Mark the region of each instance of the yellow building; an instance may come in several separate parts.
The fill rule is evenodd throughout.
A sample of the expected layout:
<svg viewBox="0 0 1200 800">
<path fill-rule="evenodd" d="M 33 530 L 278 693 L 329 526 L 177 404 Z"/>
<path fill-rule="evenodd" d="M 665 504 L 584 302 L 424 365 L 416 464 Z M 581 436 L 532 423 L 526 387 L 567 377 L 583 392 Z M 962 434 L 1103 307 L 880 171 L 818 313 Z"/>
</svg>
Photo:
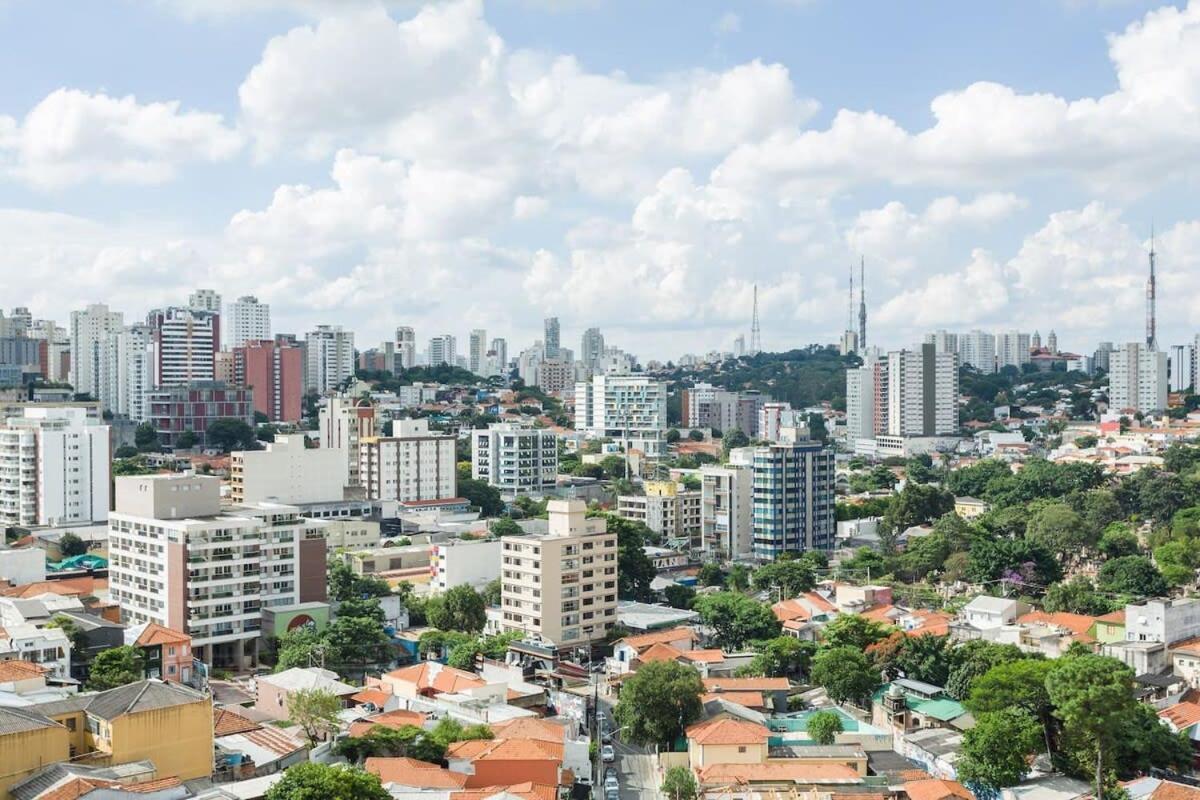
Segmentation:
<svg viewBox="0 0 1200 800">
<path fill-rule="evenodd" d="M 70 759 L 73 763 L 97 766 L 112 766 L 141 761 L 153 762 L 156 778 L 175 777 L 185 780 L 211 776 L 213 765 L 213 723 L 211 698 L 181 685 L 148 679 L 102 692 L 84 694 L 20 709 L 0 709 L 0 798 L 7 797 L 9 787 L 49 765 Z"/>
<path fill-rule="evenodd" d="M 954 510 L 956 514 L 966 520 L 970 520 L 980 516 L 988 511 L 990 507 L 987 502 L 972 497 L 963 496 L 955 498 Z"/>
<path fill-rule="evenodd" d="M 766 727 L 750 722 L 729 718 L 717 718 L 691 726 L 687 731 L 689 766 L 696 770 L 716 764 L 761 764 L 767 760 L 769 731 Z"/>
</svg>

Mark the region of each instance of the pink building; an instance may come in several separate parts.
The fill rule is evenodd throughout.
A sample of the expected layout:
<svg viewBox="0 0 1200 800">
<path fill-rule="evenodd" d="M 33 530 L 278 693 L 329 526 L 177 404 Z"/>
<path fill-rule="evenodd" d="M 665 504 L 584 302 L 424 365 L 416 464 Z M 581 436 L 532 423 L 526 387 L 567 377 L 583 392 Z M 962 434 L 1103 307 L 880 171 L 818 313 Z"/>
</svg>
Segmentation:
<svg viewBox="0 0 1200 800">
<path fill-rule="evenodd" d="M 265 414 L 272 422 L 295 422 L 302 419 L 303 372 L 304 366 L 303 349 L 299 346 L 274 340 L 251 340 L 234 350 L 235 379 L 238 384 L 253 389 L 254 410 Z"/>
<path fill-rule="evenodd" d="M 174 630 L 150 621 L 144 624 L 132 644 L 142 650 L 147 677 L 160 679 L 171 682 L 190 683 L 192 675 L 193 660 L 190 635 Z"/>
</svg>

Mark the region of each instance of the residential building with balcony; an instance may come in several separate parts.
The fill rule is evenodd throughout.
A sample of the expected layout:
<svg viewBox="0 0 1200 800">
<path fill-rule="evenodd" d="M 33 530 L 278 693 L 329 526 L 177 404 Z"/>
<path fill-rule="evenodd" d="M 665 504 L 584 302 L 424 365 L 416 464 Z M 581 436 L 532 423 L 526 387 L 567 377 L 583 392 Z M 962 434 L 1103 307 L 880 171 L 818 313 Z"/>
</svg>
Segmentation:
<svg viewBox="0 0 1200 800">
<path fill-rule="evenodd" d="M 340 451 L 347 464 L 347 487 L 361 487 L 359 475 L 360 459 L 359 442 L 376 435 L 377 425 L 376 408 L 367 400 L 357 400 L 340 395 L 329 398 L 319 411 L 320 448 Z"/>
<path fill-rule="evenodd" d="M 600 374 L 575 384 L 575 429 L 594 438 L 604 437 L 611 438 L 630 448 L 642 450 L 647 456 L 656 457 L 666 454 L 665 434 L 667 427 L 667 384 L 645 376 Z"/>
<path fill-rule="evenodd" d="M 828 550 L 833 547 L 836 530 L 834 488 L 835 481 L 833 452 L 816 441 L 798 438 L 793 441 L 752 448 L 753 493 L 752 552 L 756 559 L 767 561 L 775 560 L 786 552 L 800 553 L 810 550 Z"/>
<path fill-rule="evenodd" d="M 472 431 L 472 478 L 484 481 L 500 490 L 502 496 L 509 498 L 524 494 L 540 494 L 555 489 L 558 469 L 558 453 L 557 438 L 551 431 L 520 426 L 512 423 L 493 423 L 488 429 Z"/>
<path fill-rule="evenodd" d="M 700 469 L 701 489 L 701 549 L 718 557 L 737 560 L 750 557 L 753 549 L 752 544 L 753 472 L 750 448 L 740 448 L 731 452 L 731 463 L 722 466 L 705 465 Z"/>
<path fill-rule="evenodd" d="M 644 495 L 619 495 L 617 513 L 623 518 L 641 522 L 668 541 L 686 540 L 691 545 L 699 546 L 702 529 L 702 491 L 681 489 L 675 481 L 646 481 L 644 485 Z"/>
<path fill-rule="evenodd" d="M 232 387 L 218 381 L 203 381 L 186 385 L 157 389 L 148 394 L 148 420 L 155 428 L 161 443 L 173 447 L 185 431 L 194 432 L 202 446 L 208 445 L 207 428 L 212 422 L 224 418 L 235 418 L 253 426 L 253 389 Z"/>
<path fill-rule="evenodd" d="M 266 444 L 262 450 L 232 452 L 230 463 L 231 498 L 234 503 L 253 503 L 269 501 L 304 505 L 342 500 L 347 480 L 347 461 L 338 450 L 306 447 L 304 435 L 278 435 L 273 442 Z"/>
<path fill-rule="evenodd" d="M 420 501 L 452 498 L 456 496 L 456 440 L 453 435 L 431 432 L 425 419 L 397 420 L 393 422 L 393 435 L 388 437 L 369 436 L 359 441 L 359 479 L 370 500 Z"/>
<path fill-rule="evenodd" d="M 551 500 L 548 504 L 548 534 L 502 537 L 501 610 L 501 630 L 522 632 L 529 638 L 547 642 L 561 650 L 584 646 L 603 639 L 617 619 L 617 536 L 607 531 L 604 518 L 587 518 L 587 505 L 581 500 Z"/>
<path fill-rule="evenodd" d="M 297 507 L 266 502 L 221 509 L 218 478 L 185 474 L 166 475 L 122 477 L 116 480 L 116 508 L 109 518 L 110 596 L 121 606 L 121 621 L 131 625 L 152 622 L 190 635 L 196 656 L 211 665 L 243 668 L 251 664 L 258 649 L 262 608 L 326 600 L 326 547 L 319 523 L 301 517 Z"/>
</svg>

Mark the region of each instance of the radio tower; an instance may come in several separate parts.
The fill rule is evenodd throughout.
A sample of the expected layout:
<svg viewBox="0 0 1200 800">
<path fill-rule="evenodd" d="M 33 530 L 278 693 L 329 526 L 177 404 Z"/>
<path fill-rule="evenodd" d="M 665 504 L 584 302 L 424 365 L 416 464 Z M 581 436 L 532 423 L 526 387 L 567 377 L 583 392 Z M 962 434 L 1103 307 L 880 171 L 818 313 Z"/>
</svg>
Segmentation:
<svg viewBox="0 0 1200 800">
<path fill-rule="evenodd" d="M 860 295 L 859 318 L 859 334 L 858 341 L 860 352 L 865 353 L 867 344 L 866 328 L 867 320 L 867 313 L 865 299 L 865 258 L 860 258 Z"/>
<path fill-rule="evenodd" d="M 1156 254 L 1154 248 L 1154 231 L 1152 225 L 1152 233 L 1149 254 L 1149 276 L 1146 286 L 1146 343 L 1148 350 L 1157 351 L 1156 328 L 1156 278 L 1155 271 Z"/>
<path fill-rule="evenodd" d="M 853 310 L 854 284 L 853 271 L 852 266 L 849 272 L 849 288 L 848 309 L 847 332 L 853 331 L 854 327 L 853 322 Z"/>
<path fill-rule="evenodd" d="M 751 355 L 757 355 L 761 350 L 761 334 L 757 302 L 757 285 L 755 284 L 753 288 L 753 306 L 750 349 Z"/>
</svg>

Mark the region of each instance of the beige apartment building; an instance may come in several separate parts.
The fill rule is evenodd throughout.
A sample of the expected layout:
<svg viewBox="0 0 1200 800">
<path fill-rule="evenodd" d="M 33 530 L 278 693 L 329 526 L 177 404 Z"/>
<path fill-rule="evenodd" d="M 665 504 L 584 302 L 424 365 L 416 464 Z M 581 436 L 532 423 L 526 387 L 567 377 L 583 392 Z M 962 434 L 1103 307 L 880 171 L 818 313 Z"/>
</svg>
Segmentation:
<svg viewBox="0 0 1200 800">
<path fill-rule="evenodd" d="M 669 541 L 686 540 L 699 543 L 702 530 L 702 494 L 700 490 L 681 489 L 675 481 L 647 481 L 644 485 L 644 495 L 627 495 L 618 497 L 618 515 L 623 518 L 644 523 L 650 529 Z"/>
<path fill-rule="evenodd" d="M 577 647 L 603 639 L 617 618 L 617 538 L 615 533 L 607 533 L 605 519 L 586 517 L 586 503 L 578 500 L 551 500 L 548 504 L 548 534 L 534 536 L 507 536 L 502 538 L 502 578 L 501 627 L 503 631 L 520 631 L 562 649 Z"/>
</svg>

